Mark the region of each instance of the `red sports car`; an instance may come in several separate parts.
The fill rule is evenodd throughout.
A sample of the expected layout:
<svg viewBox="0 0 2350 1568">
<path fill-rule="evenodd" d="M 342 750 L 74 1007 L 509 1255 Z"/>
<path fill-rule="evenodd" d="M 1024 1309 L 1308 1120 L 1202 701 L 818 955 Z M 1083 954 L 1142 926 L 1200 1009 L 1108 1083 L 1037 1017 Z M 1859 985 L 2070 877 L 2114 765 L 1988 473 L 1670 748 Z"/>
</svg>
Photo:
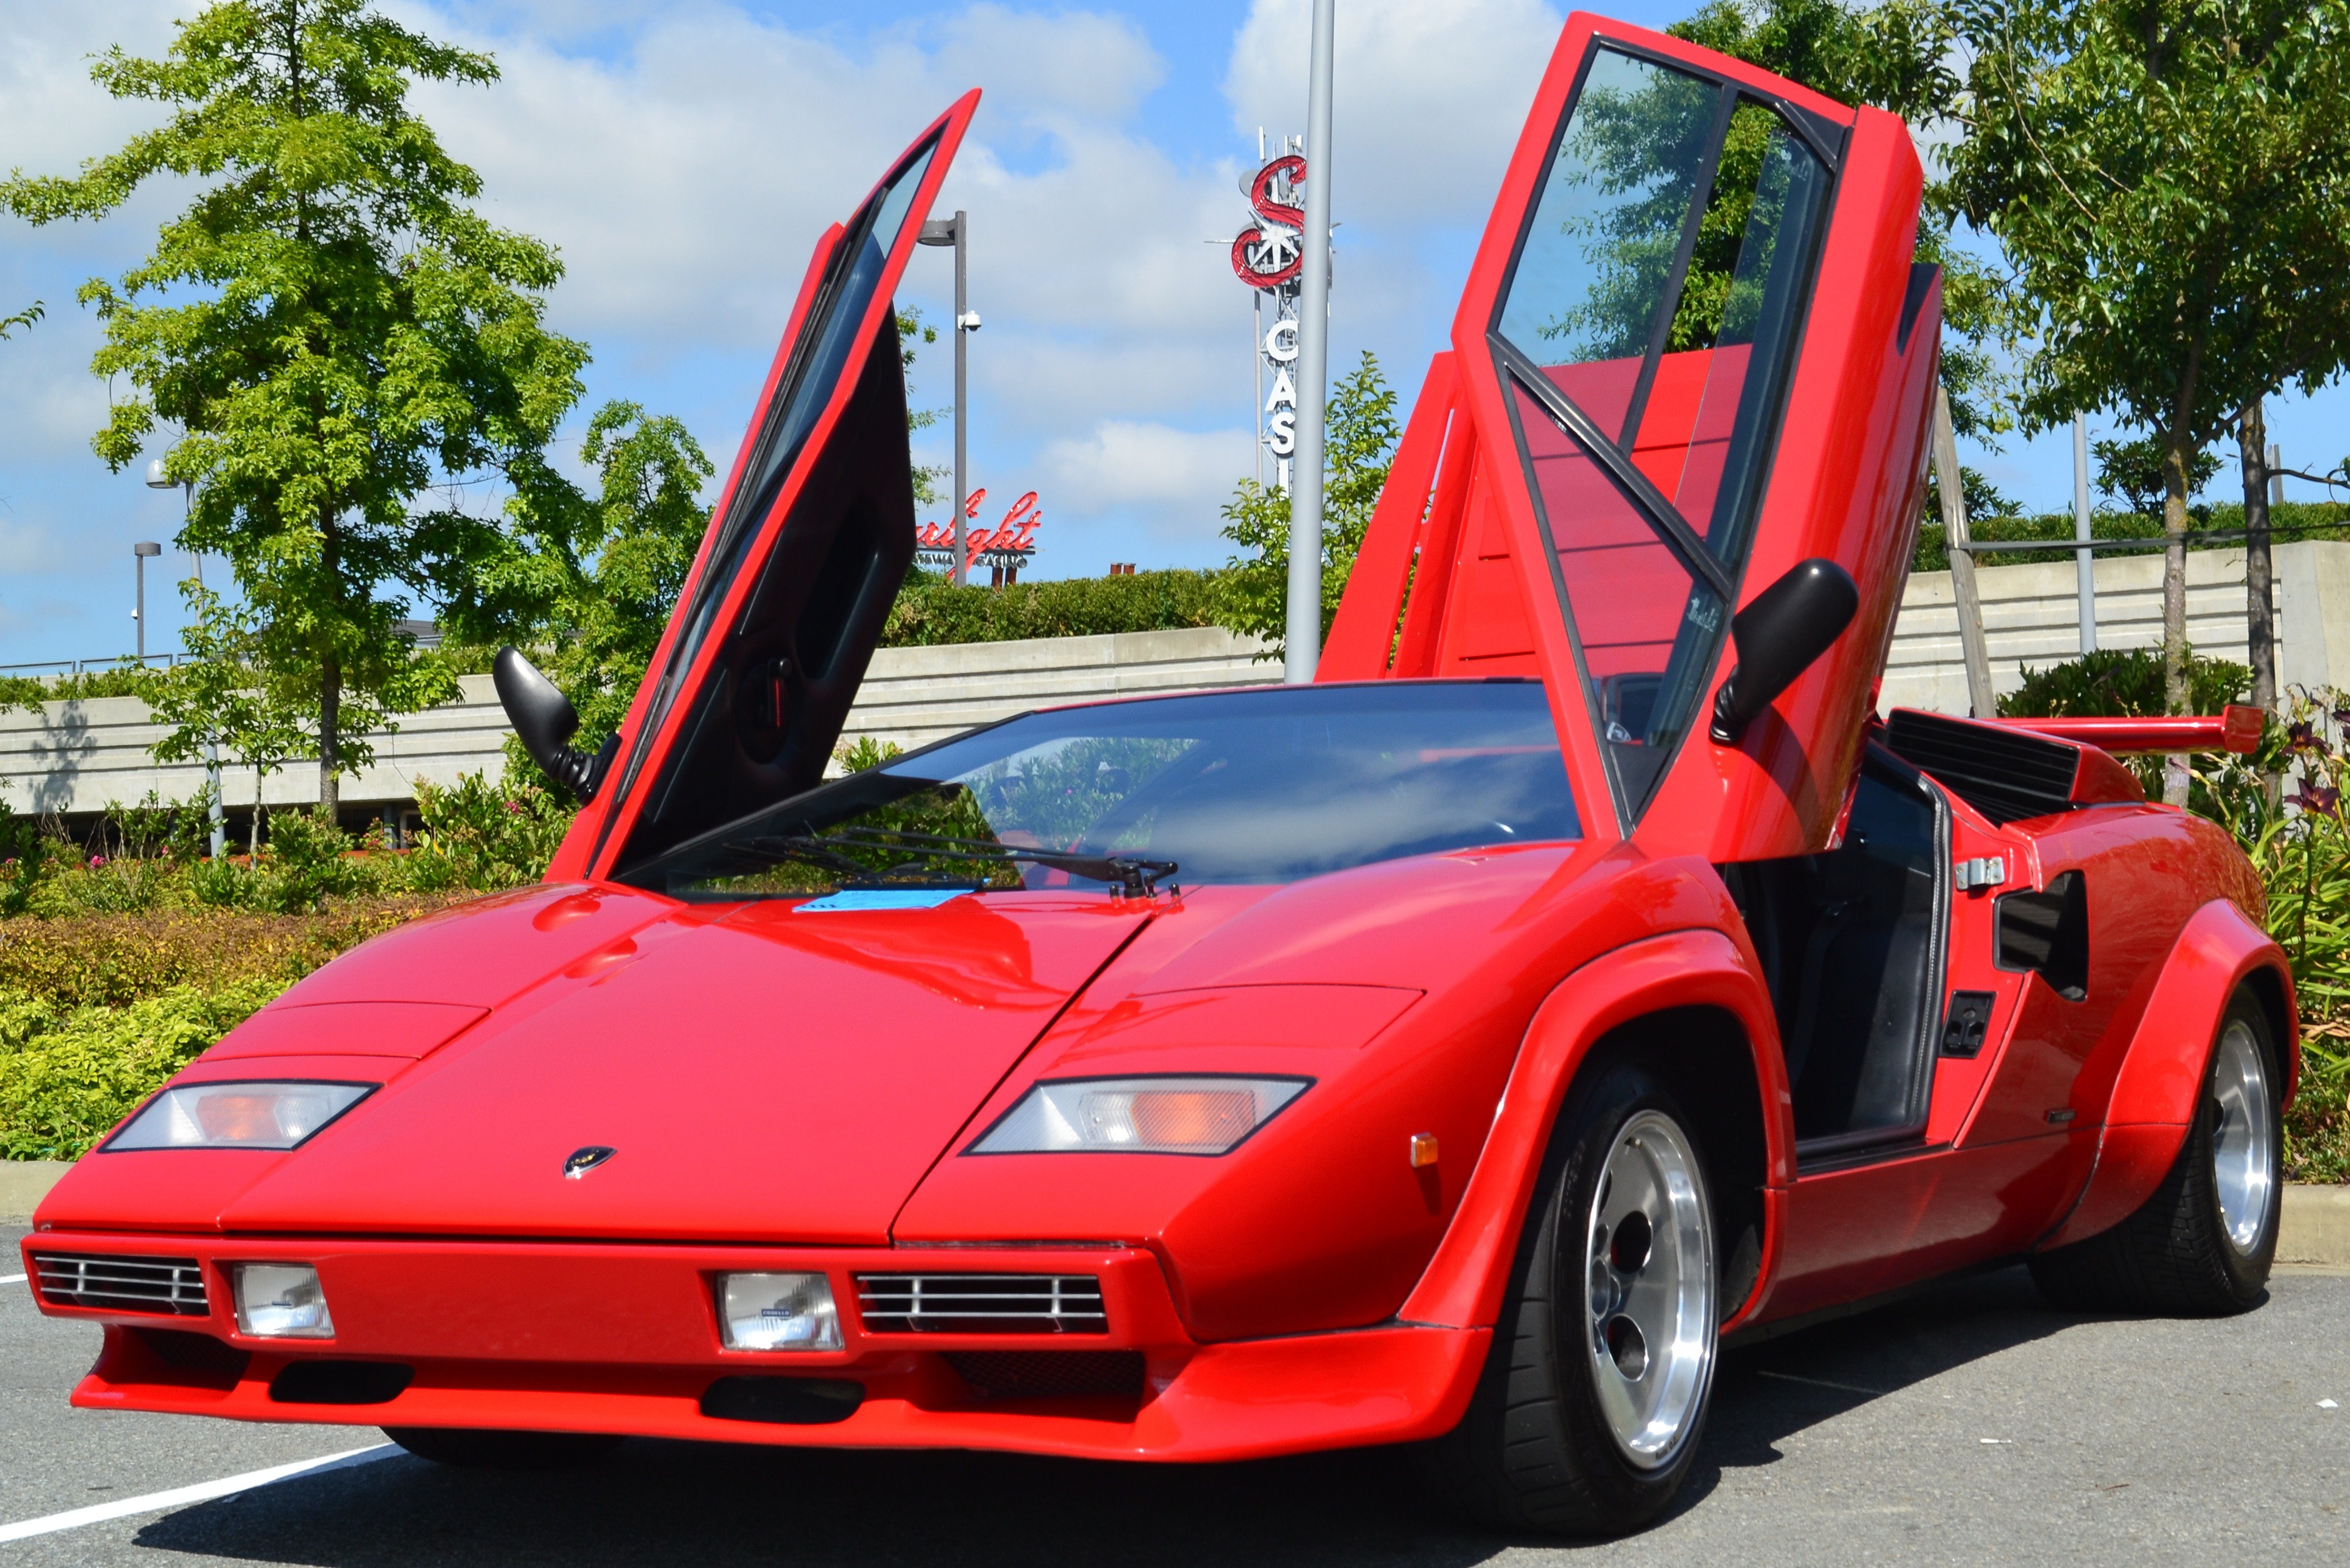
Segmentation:
<svg viewBox="0 0 2350 1568">
<path fill-rule="evenodd" d="M 2145 799 L 2109 750 L 2223 744 L 2222 721 L 2016 725 L 1874 710 L 1918 515 L 1937 366 L 1939 274 L 1914 259 L 1921 175 L 1906 127 L 1678 41 L 1578 14 L 1565 26 L 1312 683 L 1033 711 L 837 780 L 823 774 L 916 538 L 891 294 L 976 101 L 959 101 L 817 248 L 691 583 L 619 736 L 574 751 L 569 705 L 516 654 L 500 685 L 533 753 L 588 799 L 544 886 L 485 898 L 376 940 L 312 975 L 178 1075 L 54 1189 L 24 1248 L 44 1311 L 105 1325 L 78 1406 L 381 1426 L 415 1452 L 463 1463 L 565 1459 L 625 1435 L 1201 1460 L 1410 1441 L 1433 1478 L 1496 1521 L 1586 1532 L 1631 1529 L 1662 1510 L 1692 1462 L 1721 1349 L 1960 1271 L 2023 1258 L 2059 1301 L 2210 1314 L 2258 1303 L 2277 1236 L 2281 1110 L 2297 1074 L 2294 999 L 2249 865 L 2223 833 Z"/>
</svg>

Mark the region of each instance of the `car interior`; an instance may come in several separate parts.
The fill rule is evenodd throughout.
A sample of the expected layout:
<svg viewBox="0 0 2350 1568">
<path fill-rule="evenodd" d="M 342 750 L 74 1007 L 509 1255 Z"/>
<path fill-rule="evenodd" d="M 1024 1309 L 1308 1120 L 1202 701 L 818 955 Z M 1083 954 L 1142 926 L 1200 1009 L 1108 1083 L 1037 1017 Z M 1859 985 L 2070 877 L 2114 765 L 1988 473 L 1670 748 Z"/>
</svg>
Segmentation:
<svg viewBox="0 0 2350 1568">
<path fill-rule="evenodd" d="M 1947 812 L 1934 785 L 1889 753 L 1872 745 L 1864 760 L 1842 843 L 1827 853 L 1730 865 L 1721 869 L 1749 930 L 1773 997 L 1793 1096 L 1799 1155 L 1809 1157 L 1904 1141 L 1923 1134 L 1939 1028 L 1946 949 L 1949 865 Z"/>
</svg>

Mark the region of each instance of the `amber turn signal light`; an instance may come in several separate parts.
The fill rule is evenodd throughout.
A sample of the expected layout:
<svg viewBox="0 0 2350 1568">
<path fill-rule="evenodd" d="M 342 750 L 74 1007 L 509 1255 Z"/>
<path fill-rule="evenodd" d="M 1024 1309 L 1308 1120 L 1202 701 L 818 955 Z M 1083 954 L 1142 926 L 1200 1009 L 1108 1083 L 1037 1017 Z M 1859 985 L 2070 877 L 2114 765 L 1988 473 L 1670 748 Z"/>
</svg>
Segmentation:
<svg viewBox="0 0 2350 1568">
<path fill-rule="evenodd" d="M 1412 1136 L 1409 1145 L 1409 1165 L 1416 1169 L 1430 1168 L 1437 1165 L 1439 1158 L 1439 1140 L 1435 1134 L 1424 1133 Z"/>
</svg>

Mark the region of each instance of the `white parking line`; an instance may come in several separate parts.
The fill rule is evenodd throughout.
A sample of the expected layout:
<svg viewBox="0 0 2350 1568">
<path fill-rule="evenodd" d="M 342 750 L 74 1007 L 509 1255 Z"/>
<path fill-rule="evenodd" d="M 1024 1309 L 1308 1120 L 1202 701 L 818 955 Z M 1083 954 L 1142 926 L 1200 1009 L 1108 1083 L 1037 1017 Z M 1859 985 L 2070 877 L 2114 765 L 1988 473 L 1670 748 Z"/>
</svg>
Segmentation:
<svg viewBox="0 0 2350 1568">
<path fill-rule="evenodd" d="M 0 1276 L 0 1284 L 21 1282 L 26 1282 L 28 1275 L 21 1273 Z"/>
<path fill-rule="evenodd" d="M 298 1476 L 371 1462 L 400 1451 L 388 1443 L 283 1465 L 216 1480 L 105 1503 L 0 1526 L 0 1543 L 149 1512 L 178 1508 L 271 1485 Z"/>
</svg>

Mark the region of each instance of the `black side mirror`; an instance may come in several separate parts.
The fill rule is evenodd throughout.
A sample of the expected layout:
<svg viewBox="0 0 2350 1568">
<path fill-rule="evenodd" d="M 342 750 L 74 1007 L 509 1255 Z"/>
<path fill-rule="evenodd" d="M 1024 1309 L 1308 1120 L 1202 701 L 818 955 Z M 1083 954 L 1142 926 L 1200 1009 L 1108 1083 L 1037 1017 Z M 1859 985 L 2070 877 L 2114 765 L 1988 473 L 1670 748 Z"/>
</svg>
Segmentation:
<svg viewBox="0 0 2350 1568">
<path fill-rule="evenodd" d="M 1857 588 L 1848 572 L 1834 562 L 1816 558 L 1800 562 L 1735 616 L 1731 629 L 1738 661 L 1718 693 L 1710 727 L 1711 739 L 1721 745 L 1736 745 L 1748 723 L 1757 717 L 1833 644 L 1857 613 Z"/>
<path fill-rule="evenodd" d="M 548 776 L 575 794 L 584 803 L 593 798 L 617 750 L 617 736 L 609 738 L 597 754 L 591 757 L 567 743 L 578 728 L 578 714 L 568 698 L 516 649 L 510 645 L 501 648 L 493 663 L 494 682 L 502 705 L 525 751 Z"/>
</svg>

